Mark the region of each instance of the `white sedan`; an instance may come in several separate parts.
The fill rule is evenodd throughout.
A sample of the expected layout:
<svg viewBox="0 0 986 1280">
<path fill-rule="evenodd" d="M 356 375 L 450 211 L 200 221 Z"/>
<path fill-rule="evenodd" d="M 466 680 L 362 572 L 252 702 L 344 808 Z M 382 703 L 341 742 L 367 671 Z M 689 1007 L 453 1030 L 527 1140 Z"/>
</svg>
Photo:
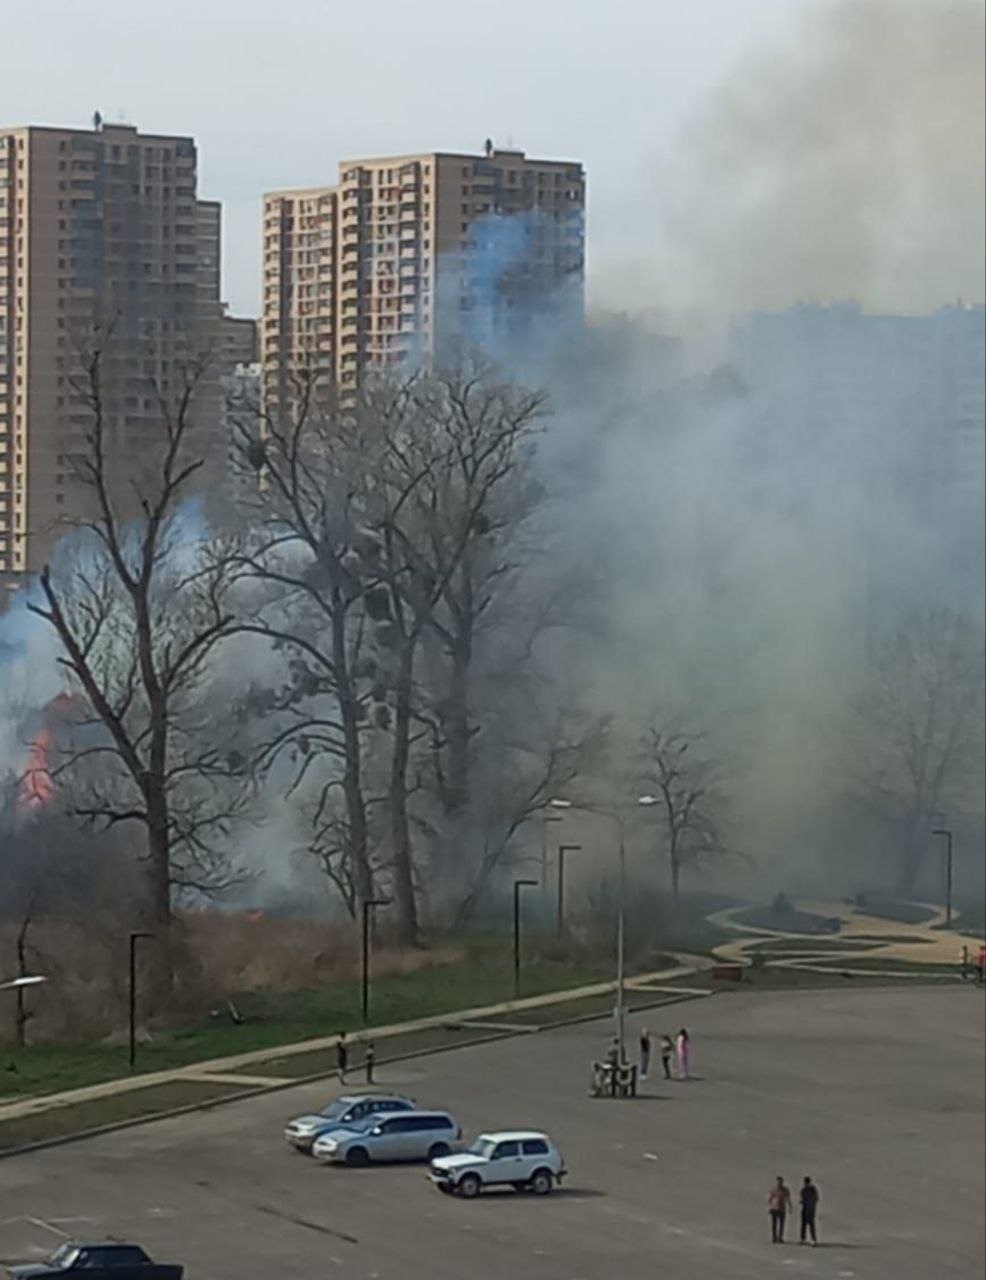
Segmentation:
<svg viewBox="0 0 986 1280">
<path fill-rule="evenodd" d="M 429 1178 L 442 1192 L 459 1194 L 465 1198 L 474 1198 L 489 1186 L 508 1185 L 519 1191 L 529 1190 L 540 1195 L 548 1194 L 556 1184 L 560 1184 L 567 1172 L 561 1155 L 546 1134 L 534 1130 L 492 1132 L 479 1135 L 466 1151 L 433 1159 L 430 1166 Z"/>
</svg>

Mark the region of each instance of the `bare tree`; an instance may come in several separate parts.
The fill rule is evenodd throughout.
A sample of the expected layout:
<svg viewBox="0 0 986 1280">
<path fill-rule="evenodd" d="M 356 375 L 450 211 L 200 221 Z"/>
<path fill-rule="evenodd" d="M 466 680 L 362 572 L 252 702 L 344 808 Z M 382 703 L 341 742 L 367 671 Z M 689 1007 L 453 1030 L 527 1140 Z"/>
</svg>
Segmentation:
<svg viewBox="0 0 986 1280">
<path fill-rule="evenodd" d="M 90 411 L 84 451 L 75 457 L 76 478 L 86 493 L 88 514 L 77 521 L 76 546 L 39 575 L 43 603 L 28 606 L 56 633 L 62 652 L 59 660 L 82 709 L 55 773 L 71 772 L 84 781 L 87 792 L 77 811 L 97 824 L 136 823 L 146 832 L 150 923 L 159 937 L 159 978 L 170 988 L 172 896 L 175 885 L 210 891 L 224 883 L 228 869 L 220 845 L 243 806 L 244 790 L 215 731 L 214 709 L 202 704 L 211 661 L 235 622 L 228 568 L 189 527 L 186 503 L 204 458 L 193 428 L 195 395 L 206 369 L 200 361 L 185 369 L 175 392 L 157 389 L 157 432 L 148 442 L 144 468 L 125 485 L 115 476 L 111 456 L 111 423 L 103 381 L 104 347 L 99 345 L 81 355 L 83 371 L 75 389 Z"/>
<path fill-rule="evenodd" d="M 687 867 L 727 853 L 722 827 L 724 802 L 720 767 L 703 752 L 705 735 L 684 729 L 673 719 L 656 718 L 646 730 L 641 745 L 644 784 L 648 786 L 664 831 L 673 900 L 678 903 L 682 871 Z"/>
<path fill-rule="evenodd" d="M 526 735 L 498 741 L 495 749 L 485 753 L 481 773 L 483 802 L 473 801 L 471 817 L 471 837 L 464 832 L 457 871 L 458 902 L 453 916 L 456 929 L 467 924 L 492 881 L 510 865 L 516 836 L 527 823 L 542 813 L 552 797 L 562 794 L 590 772 L 602 753 L 607 735 L 606 719 L 588 721 L 575 714 L 554 714 L 542 708 L 540 716 L 533 705 Z"/>
<path fill-rule="evenodd" d="M 362 411 L 380 431 L 375 465 L 367 477 L 365 513 L 378 541 L 372 572 L 386 619 L 380 640 L 391 655 L 390 678 L 394 714 L 388 800 L 395 894 L 401 941 L 413 945 L 419 932 L 407 795 L 415 705 L 415 669 L 423 634 L 436 623 L 439 605 L 460 613 L 457 630 L 445 629 L 452 648 L 453 730 L 458 748 L 468 751 L 468 706 L 465 682 L 469 660 L 469 631 L 476 615 L 472 573 L 483 541 L 494 536 L 510 506 L 502 500 L 515 482 L 526 445 L 544 405 L 542 395 L 499 381 L 489 367 L 467 363 L 451 371 L 416 376 L 398 384 L 382 381 L 364 395 Z M 455 779 L 458 803 L 462 803 L 462 774 Z"/>
<path fill-rule="evenodd" d="M 853 787 L 865 805 L 891 824 L 899 848 L 899 892 L 912 893 L 927 846 L 933 813 L 942 809 L 961 808 L 983 776 L 984 639 L 982 626 L 948 609 L 926 608 L 910 612 L 874 647 L 867 685 L 853 705 Z"/>
<path fill-rule="evenodd" d="M 275 718 L 276 730 L 266 740 L 256 762 L 266 771 L 288 752 L 298 766 L 290 790 L 297 790 L 319 766 L 319 797 L 312 810 L 313 846 L 350 911 L 375 895 L 364 780 L 364 740 L 370 725 L 385 726 L 387 715 L 373 637 L 374 596 L 368 592 L 364 560 L 367 546 L 377 546 L 364 530 L 361 469 L 369 464 L 371 446 L 361 417 L 341 410 L 326 397 L 317 377 L 302 370 L 291 382 L 290 408 L 281 413 L 258 408 L 238 422 L 244 459 L 261 481 L 245 502 L 253 517 L 253 529 L 230 554 L 233 571 L 257 590 L 249 620 L 240 623 L 239 631 L 257 634 L 288 654 L 286 681 L 279 690 L 263 690 L 259 709 Z M 342 809 L 334 802 L 341 791 Z"/>
</svg>

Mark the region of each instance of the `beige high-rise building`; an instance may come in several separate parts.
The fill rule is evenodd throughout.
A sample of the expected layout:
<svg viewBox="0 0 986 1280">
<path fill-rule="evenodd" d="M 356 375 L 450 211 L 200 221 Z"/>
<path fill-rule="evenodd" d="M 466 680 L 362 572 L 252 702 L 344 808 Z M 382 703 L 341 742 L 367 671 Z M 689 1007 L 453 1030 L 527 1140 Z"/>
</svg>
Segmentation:
<svg viewBox="0 0 986 1280">
<path fill-rule="evenodd" d="M 322 387 L 352 388 L 363 370 L 413 359 L 429 362 L 461 342 L 500 351 L 545 313 L 581 314 L 583 304 L 585 175 L 581 163 L 530 159 L 522 151 L 497 149 L 488 142 L 482 155 L 435 153 L 346 161 L 340 164 L 338 185 L 266 194 L 263 217 L 263 306 L 261 356 L 265 405 L 286 407 L 300 383 L 313 375 Z"/>
<path fill-rule="evenodd" d="M 97 115 L 91 130 L 38 127 L 0 128 L 0 579 L 9 583 L 24 572 L 38 569 L 69 522 L 83 513 L 87 495 L 74 476 L 93 417 L 79 382 L 81 351 L 102 345 L 106 435 L 116 474 L 123 478 L 148 459 L 148 440 L 160 438 L 160 397 L 177 397 L 185 369 L 214 339 L 219 317 L 220 206 L 197 200 L 196 147 L 192 138 L 141 134 L 133 126 L 104 124 Z M 197 396 L 199 422 L 208 423 L 218 395 L 218 379 L 207 375 Z"/>
</svg>

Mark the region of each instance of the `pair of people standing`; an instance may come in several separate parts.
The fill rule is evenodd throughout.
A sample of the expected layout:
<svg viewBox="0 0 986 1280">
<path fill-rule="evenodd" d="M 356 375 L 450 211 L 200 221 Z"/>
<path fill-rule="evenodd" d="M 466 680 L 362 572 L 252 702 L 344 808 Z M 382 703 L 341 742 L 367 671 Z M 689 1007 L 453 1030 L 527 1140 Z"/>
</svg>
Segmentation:
<svg viewBox="0 0 986 1280">
<path fill-rule="evenodd" d="M 677 1056 L 678 1072 L 680 1079 L 689 1079 L 690 1040 L 686 1028 L 681 1028 L 674 1041 L 667 1034 L 661 1037 L 661 1058 L 665 1079 L 672 1079 L 672 1059 Z M 640 1077 L 645 1080 L 649 1074 L 652 1046 L 649 1032 L 646 1028 L 641 1031 L 640 1042 Z"/>
<path fill-rule="evenodd" d="M 771 1243 L 783 1243 L 785 1222 L 791 1207 L 792 1198 L 790 1190 L 779 1175 L 768 1196 L 768 1209 L 771 1225 Z M 806 1244 L 810 1234 L 812 1244 L 817 1245 L 816 1217 L 819 1200 L 819 1192 L 811 1178 L 806 1176 L 799 1191 L 800 1217 L 800 1244 Z"/>
</svg>

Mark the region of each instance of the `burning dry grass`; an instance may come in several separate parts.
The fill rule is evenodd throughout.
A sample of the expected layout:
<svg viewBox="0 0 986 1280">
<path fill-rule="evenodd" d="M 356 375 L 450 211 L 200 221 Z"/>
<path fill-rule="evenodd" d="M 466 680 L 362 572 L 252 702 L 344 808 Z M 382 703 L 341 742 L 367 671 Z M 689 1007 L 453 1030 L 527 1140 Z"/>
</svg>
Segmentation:
<svg viewBox="0 0 986 1280">
<path fill-rule="evenodd" d="M 357 978 L 360 960 L 359 931 L 349 922 L 278 918 L 256 913 L 186 912 L 178 917 L 175 940 L 176 990 L 174 1018 L 179 1021 L 200 1017 L 216 1006 L 245 992 L 290 992 L 331 986 Z M 114 912 L 80 919 L 40 916 L 27 931 L 27 970 L 47 976 L 46 986 L 24 995 L 31 1016 L 26 1028 L 28 1043 L 55 1043 L 117 1035 L 127 1022 L 128 928 Z M 400 951 L 382 933 L 374 948 L 373 969 L 376 976 L 403 975 L 422 969 L 454 964 L 464 959 L 464 949 L 446 944 L 423 951 Z M 17 972 L 17 923 L 0 920 L 0 980 Z M 16 1040 L 16 996 L 0 992 L 0 1044 Z M 143 946 L 145 952 L 156 944 L 150 939 Z"/>
</svg>

